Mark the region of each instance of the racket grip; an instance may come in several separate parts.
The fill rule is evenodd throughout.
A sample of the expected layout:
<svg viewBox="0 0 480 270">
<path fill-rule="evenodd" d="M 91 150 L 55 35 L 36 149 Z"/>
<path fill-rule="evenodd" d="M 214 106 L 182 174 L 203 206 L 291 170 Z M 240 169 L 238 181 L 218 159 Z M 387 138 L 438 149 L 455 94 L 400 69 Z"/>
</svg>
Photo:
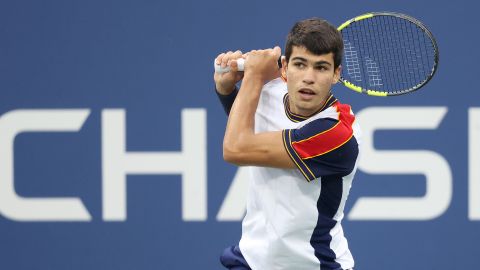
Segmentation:
<svg viewBox="0 0 480 270">
<path fill-rule="evenodd" d="M 214 64 L 215 72 L 218 73 L 226 73 L 230 71 L 231 70 L 230 66 L 223 67 L 222 68 L 220 64 L 219 66 L 214 60 Z M 236 60 L 237 62 L 238 67 L 238 71 L 242 71 L 244 70 L 244 66 L 245 60 L 246 59 L 240 58 Z"/>
<path fill-rule="evenodd" d="M 224 68 L 219 65 L 214 61 L 214 68 L 216 73 L 226 73 L 230 71 L 230 67 L 228 66 L 224 67 Z M 238 71 L 244 71 L 244 67 L 245 59 L 243 58 L 239 58 L 238 60 L 237 58 Z M 282 66 L 282 58 L 285 56 L 280 56 L 277 63 L 279 68 L 283 67 Z"/>
</svg>

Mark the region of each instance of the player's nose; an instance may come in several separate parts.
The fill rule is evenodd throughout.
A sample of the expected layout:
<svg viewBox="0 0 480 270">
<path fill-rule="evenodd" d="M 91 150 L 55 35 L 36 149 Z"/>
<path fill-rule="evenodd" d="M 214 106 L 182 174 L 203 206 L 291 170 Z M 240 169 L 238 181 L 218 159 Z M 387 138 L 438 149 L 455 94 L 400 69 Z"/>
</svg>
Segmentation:
<svg viewBox="0 0 480 270">
<path fill-rule="evenodd" d="M 313 84 L 315 81 L 315 77 L 314 70 L 312 68 L 308 68 L 304 70 L 302 81 L 306 84 Z"/>
</svg>

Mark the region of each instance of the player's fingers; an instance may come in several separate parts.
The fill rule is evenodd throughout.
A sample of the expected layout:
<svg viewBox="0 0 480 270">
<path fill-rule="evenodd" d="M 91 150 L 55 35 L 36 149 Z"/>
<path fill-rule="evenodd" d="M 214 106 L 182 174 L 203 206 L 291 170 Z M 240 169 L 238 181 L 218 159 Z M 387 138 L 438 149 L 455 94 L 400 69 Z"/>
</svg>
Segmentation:
<svg viewBox="0 0 480 270">
<path fill-rule="evenodd" d="M 275 46 L 273 49 L 273 53 L 276 58 L 276 59 L 280 58 L 281 54 L 281 48 L 279 46 Z"/>
<path fill-rule="evenodd" d="M 251 50 L 250 52 L 246 53 L 246 58 L 245 56 L 246 62 L 249 58 L 254 57 L 257 55 L 258 55 L 259 51 L 260 50 Z"/>
<path fill-rule="evenodd" d="M 282 52 L 280 47 L 279 46 L 275 46 L 273 49 L 274 59 L 279 69 L 281 66 L 281 62 L 280 60 L 282 56 Z"/>
<path fill-rule="evenodd" d="M 239 50 L 235 51 L 232 55 L 232 58 L 238 59 L 239 58 L 242 56 L 242 52 Z"/>
<path fill-rule="evenodd" d="M 222 53 L 218 55 L 215 59 L 216 64 L 219 65 L 220 65 L 223 57 L 224 57 L 225 53 Z"/>
<path fill-rule="evenodd" d="M 221 64 L 222 68 L 225 68 L 227 65 L 229 58 L 230 60 L 230 55 L 234 52 L 230 51 L 227 51 L 229 52 L 225 53 L 224 57 L 222 59 Z"/>
<path fill-rule="evenodd" d="M 227 65 L 230 66 L 233 61 L 235 61 L 239 58 L 241 58 L 242 54 L 243 53 L 239 50 L 238 50 L 234 52 L 228 57 L 231 58 L 227 61 Z"/>
<path fill-rule="evenodd" d="M 227 62 L 227 66 L 231 66 L 232 61 L 236 61 L 236 59 L 240 58 L 242 54 L 242 52 L 238 50 L 229 55 L 229 60 Z"/>
<path fill-rule="evenodd" d="M 232 59 L 229 63 L 230 69 L 233 72 L 237 72 L 238 70 L 238 64 L 236 60 Z"/>
</svg>

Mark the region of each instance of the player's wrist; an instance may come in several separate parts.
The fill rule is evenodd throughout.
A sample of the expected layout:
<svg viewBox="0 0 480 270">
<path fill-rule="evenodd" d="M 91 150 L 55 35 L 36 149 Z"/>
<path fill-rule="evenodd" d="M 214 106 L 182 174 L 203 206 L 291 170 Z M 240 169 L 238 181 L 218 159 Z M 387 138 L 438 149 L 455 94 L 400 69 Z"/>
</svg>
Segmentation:
<svg viewBox="0 0 480 270">
<path fill-rule="evenodd" d="M 219 84 L 216 83 L 215 86 L 216 91 L 221 95 L 229 95 L 233 93 L 236 88 L 235 84 L 231 85 L 227 85 L 227 86 Z"/>
<path fill-rule="evenodd" d="M 265 82 L 263 77 L 255 74 L 249 75 L 246 74 L 242 82 L 242 84 L 241 89 L 246 89 L 250 96 L 254 96 L 259 97 L 261 91 Z"/>
<path fill-rule="evenodd" d="M 245 72 L 244 78 L 243 80 L 244 82 L 247 81 L 254 84 L 258 84 L 263 85 L 266 81 L 267 80 L 264 75 L 258 72 Z"/>
</svg>

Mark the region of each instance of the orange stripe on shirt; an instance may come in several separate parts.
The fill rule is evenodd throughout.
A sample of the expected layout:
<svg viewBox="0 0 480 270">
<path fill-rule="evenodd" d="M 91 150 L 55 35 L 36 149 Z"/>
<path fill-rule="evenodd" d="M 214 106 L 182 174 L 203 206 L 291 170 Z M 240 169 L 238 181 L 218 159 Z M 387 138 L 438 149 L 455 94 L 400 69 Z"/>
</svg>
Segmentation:
<svg viewBox="0 0 480 270">
<path fill-rule="evenodd" d="M 334 150 L 341 146 L 351 139 L 353 134 L 352 125 L 355 119 L 351 113 L 350 115 L 351 108 L 347 105 L 341 104 L 338 102 L 334 105 L 339 115 L 339 121 L 336 125 L 329 129 L 321 132 L 307 139 L 292 143 L 292 146 L 302 159 L 307 159 L 322 155 Z"/>
</svg>

